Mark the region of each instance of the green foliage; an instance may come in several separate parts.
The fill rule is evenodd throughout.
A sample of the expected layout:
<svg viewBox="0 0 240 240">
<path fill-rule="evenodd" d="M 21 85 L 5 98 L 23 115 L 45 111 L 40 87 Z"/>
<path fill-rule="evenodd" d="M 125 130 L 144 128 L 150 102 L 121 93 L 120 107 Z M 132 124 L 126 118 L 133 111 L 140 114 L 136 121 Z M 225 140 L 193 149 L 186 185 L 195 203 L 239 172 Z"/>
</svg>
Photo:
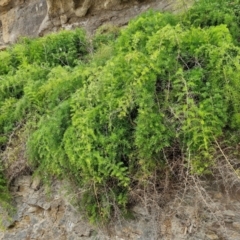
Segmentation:
<svg viewBox="0 0 240 240">
<path fill-rule="evenodd" d="M 178 21 L 177 16 L 173 15 L 174 14 L 167 13 L 163 14 L 159 12 L 148 11 L 140 16 L 136 19 L 133 20 L 129 22 L 128 28 L 124 29 L 121 34 L 117 41 L 116 47 L 116 51 L 119 52 L 126 52 L 134 50 L 137 50 L 144 51 L 146 43 L 151 36 L 154 35 L 156 31 L 165 26 L 168 24 L 174 26 L 178 23 Z"/>
<path fill-rule="evenodd" d="M 6 51 L 1 51 L 0 54 L 0 76 L 3 75 L 7 74 L 11 69 L 11 54 Z"/>
<path fill-rule="evenodd" d="M 183 15 L 183 20 L 184 24 L 198 27 L 198 26 L 202 27 L 215 26 L 222 24 L 226 24 L 233 38 L 235 43 L 239 45 L 240 41 L 240 1 L 238 0 L 201 0 L 199 1 L 195 1 L 195 3 L 191 9 Z"/>
<path fill-rule="evenodd" d="M 3 169 L 1 167 L 0 172 L 0 208 L 1 212 L 0 219 L 0 228 L 3 228 L 3 221 L 6 220 L 7 216 L 7 214 L 11 215 L 12 214 L 14 209 L 13 208 L 11 204 L 12 200 L 12 198 L 8 189 L 7 185 L 7 181 L 3 173 Z"/>
<path fill-rule="evenodd" d="M 159 70 L 158 77 L 158 85 L 168 86 L 169 90 L 164 93 L 160 92 L 158 103 L 161 105 L 166 98 L 167 102 L 160 108 L 162 113 L 164 110 L 164 106 L 168 106 L 165 113 L 171 113 L 171 118 L 169 129 L 173 127 L 179 130 L 174 134 L 180 144 L 180 148 L 185 150 L 186 156 L 192 156 L 191 160 L 194 171 L 200 173 L 206 169 L 211 163 L 214 139 L 222 135 L 222 131 L 231 121 L 231 115 L 228 108 L 230 97 L 232 104 L 236 106 L 239 98 L 228 90 L 230 85 L 233 86 L 239 75 L 239 65 L 238 58 L 239 50 L 232 44 L 230 35 L 226 27 L 222 25 L 204 30 L 192 28 L 189 30 L 183 30 L 180 26 L 174 27 L 167 26 L 159 31 L 149 41 L 147 47 L 151 58 L 156 65 L 155 68 Z M 235 68 L 235 76 L 232 75 Z"/>
<path fill-rule="evenodd" d="M 109 24 L 105 24 L 98 29 L 97 30 L 93 38 L 92 43 L 93 41 L 93 46 L 94 50 L 98 49 L 99 48 L 103 45 L 106 45 L 113 44 L 113 43 L 117 38 L 119 35 L 120 29 L 117 27 L 113 25 Z"/>
<path fill-rule="evenodd" d="M 62 143 L 63 134 L 66 128 L 69 124 L 69 110 L 70 110 L 69 106 L 68 101 L 64 101 L 64 102 L 58 105 L 51 113 L 51 115 L 47 114 L 43 115 L 39 121 L 38 128 L 32 135 L 29 139 L 28 142 L 29 149 L 32 149 L 29 152 L 29 157 L 32 163 L 37 167 L 39 172 L 44 172 L 45 169 L 47 169 L 45 176 L 49 174 L 56 175 L 61 175 L 64 170 L 68 170 L 65 154 L 62 147 Z"/>
<path fill-rule="evenodd" d="M 3 174 L 2 169 L 0 169 L 0 206 L 5 208 L 9 206 L 10 204 L 11 197 L 7 187 L 7 182 Z"/>
<path fill-rule="evenodd" d="M 82 206 L 86 206 L 85 211 L 91 221 L 109 219 L 117 207 L 126 212 L 129 191 L 134 188 L 134 184 L 150 178 L 153 172 L 158 172 L 158 180 L 164 176 L 168 164 L 179 161 L 190 168 L 191 173 L 200 175 L 210 173 L 215 161 L 214 156 L 219 149 L 215 140 L 239 143 L 240 115 L 240 60 L 240 49 L 237 45 L 238 37 L 235 27 L 240 27 L 228 19 L 232 18 L 238 24 L 238 13 L 232 8 L 227 9 L 228 1 L 219 6 L 219 12 L 215 13 L 216 1 L 201 0 L 190 11 L 181 16 L 150 11 L 131 21 L 128 26 L 120 31 L 113 27 L 101 27 L 92 40 L 93 51 L 88 53 L 84 31 L 80 30 L 69 32 L 65 31 L 34 40 L 25 39 L 5 52 L 0 53 L 0 59 L 6 58 L 6 63 L 0 62 L 0 143 L 3 150 L 12 131 L 20 124 L 28 129 L 27 154 L 29 161 L 42 176 L 50 178 L 56 176 L 69 179 L 76 185 L 85 189 L 82 199 Z M 206 5 L 207 15 L 200 15 L 201 8 Z M 209 16 L 217 15 L 212 21 Z"/>
<path fill-rule="evenodd" d="M 19 65 L 37 63 L 37 64 L 51 66 L 51 67 L 59 65 L 66 66 L 64 65 L 72 66 L 76 66 L 79 62 L 87 52 L 86 41 L 84 30 L 78 29 L 74 31 L 63 31 L 58 34 L 54 33 L 42 38 L 34 39 L 30 39 L 24 38 L 17 44 L 8 50 L 11 54 L 12 57 L 11 62 L 16 69 Z"/>
<path fill-rule="evenodd" d="M 105 65 L 105 64 L 113 55 L 114 49 L 114 45 L 115 41 L 119 35 L 120 31 L 121 30 L 117 27 L 110 24 L 107 24 L 102 26 L 98 29 L 97 30 L 95 34 L 90 41 L 91 45 L 91 54 L 89 54 L 88 58 L 87 58 L 92 67 L 99 67 Z"/>
</svg>

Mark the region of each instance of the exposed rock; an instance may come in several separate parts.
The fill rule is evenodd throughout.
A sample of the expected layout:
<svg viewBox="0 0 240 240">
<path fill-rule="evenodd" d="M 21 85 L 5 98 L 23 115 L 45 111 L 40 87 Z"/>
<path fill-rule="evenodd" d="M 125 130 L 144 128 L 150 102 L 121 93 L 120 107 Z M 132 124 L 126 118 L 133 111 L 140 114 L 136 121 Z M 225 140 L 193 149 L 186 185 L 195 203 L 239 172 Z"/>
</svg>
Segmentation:
<svg viewBox="0 0 240 240">
<path fill-rule="evenodd" d="M 28 213 L 32 213 L 37 212 L 37 211 L 39 208 L 35 206 L 31 207 L 27 210 Z"/>
<path fill-rule="evenodd" d="M 220 238 L 215 234 L 208 234 L 206 235 L 207 239 L 212 240 L 217 240 Z"/>
<path fill-rule="evenodd" d="M 230 218 L 234 218 L 236 214 L 234 214 L 236 213 L 230 210 L 225 210 L 223 213 L 223 215 Z"/>
<path fill-rule="evenodd" d="M 84 27 L 87 31 L 92 32 L 102 24 L 111 22 L 112 24 L 119 25 L 124 25 L 132 18 L 150 8 L 158 9 L 161 10 L 170 9 L 176 1 L 162 0 L 128 0 L 105 0 L 101 1 L 97 0 L 28 0 L 0 0 L 0 46 L 3 45 L 14 42 L 21 36 L 27 36 L 34 37 L 62 29 L 69 29 L 77 27 Z"/>
<path fill-rule="evenodd" d="M 5 234 L 1 233 L 2 237 L 0 239 L 22 240 L 25 239 L 49 239 L 47 240 L 56 239 L 85 239 L 90 238 L 93 228 L 84 221 L 82 217 L 70 203 L 64 198 L 65 192 L 60 190 L 60 183 L 56 183 L 52 187 L 52 195 L 47 195 L 43 187 L 39 187 L 39 181 L 34 178 L 33 182 L 31 176 L 22 176 L 15 180 L 12 187 L 17 212 L 12 217 L 12 221 L 6 222 L 5 226 L 7 230 Z"/>
<path fill-rule="evenodd" d="M 0 43 L 5 44 L 16 41 L 19 36 L 37 36 L 38 30 L 41 23 L 45 17 L 47 13 L 47 5 L 45 0 L 31 0 L 26 1 L 22 0 L 2 0 L 2 5 L 4 1 L 4 6 L 3 4 L 2 8 L 0 3 L 0 20 L 2 27 L 0 37 Z"/>
<path fill-rule="evenodd" d="M 38 190 L 40 186 L 41 182 L 41 181 L 40 177 L 35 177 L 32 182 L 31 184 L 31 188 L 34 190 Z"/>
<path fill-rule="evenodd" d="M 240 222 L 233 222 L 233 227 L 240 231 Z"/>
<path fill-rule="evenodd" d="M 70 189 L 68 183 L 57 181 L 53 182 L 48 192 L 46 192 L 44 186 L 41 185 L 39 179 L 34 179 L 30 176 L 22 176 L 15 179 L 12 183 L 11 190 L 13 194 L 15 203 L 16 211 L 10 220 L 6 218 L 3 223 L 7 231 L 0 233 L 0 240 L 15 240 L 38 239 L 55 240 L 53 239 L 72 240 L 80 239 L 88 240 L 92 239 L 107 240 L 114 240 L 118 239 L 129 240 L 160 240 L 215 240 L 219 239 L 230 240 L 240 240 L 240 203 L 238 199 L 225 198 L 223 194 L 221 202 L 216 194 L 208 193 L 214 197 L 205 206 L 203 202 L 198 202 L 199 196 L 190 192 L 182 199 L 180 204 L 174 197 L 162 208 L 151 207 L 144 204 L 139 203 L 132 208 L 133 219 L 110 223 L 107 230 L 99 229 L 95 226 L 91 226 L 82 215 L 71 203 L 71 198 L 66 189 Z"/>
</svg>

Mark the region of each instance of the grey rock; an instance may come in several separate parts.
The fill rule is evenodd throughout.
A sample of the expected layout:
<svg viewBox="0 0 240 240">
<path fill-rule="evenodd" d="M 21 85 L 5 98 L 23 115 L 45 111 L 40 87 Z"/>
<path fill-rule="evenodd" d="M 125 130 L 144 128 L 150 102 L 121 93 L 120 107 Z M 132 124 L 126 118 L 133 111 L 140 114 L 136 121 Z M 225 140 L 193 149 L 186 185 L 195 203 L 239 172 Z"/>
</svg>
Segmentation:
<svg viewBox="0 0 240 240">
<path fill-rule="evenodd" d="M 31 195 L 28 199 L 27 197 L 27 203 L 28 205 L 32 205 L 35 206 L 33 205 L 37 206 L 38 198 L 37 196 L 32 197 Z"/>
<path fill-rule="evenodd" d="M 92 33 L 101 25 L 110 21 L 115 25 L 119 25 L 121 26 L 125 24 L 134 17 L 150 8 L 161 9 L 171 9 L 172 5 L 171 1 L 165 0 L 160 1 L 158 0 L 138 1 L 134 0 L 125 1 L 121 0 L 105 0 L 101 1 L 95 0 L 70 0 L 66 1 L 60 0 L 33 0 L 29 1 L 25 0 L 0 0 L 0 22 L 1 22 L 0 31 L 0 48 L 4 49 L 7 44 L 15 42 L 20 36 L 27 36 L 34 37 L 39 36 L 62 29 L 81 27 L 85 28 L 88 32 Z M 4 1 L 4 8 L 1 4 Z"/>
<path fill-rule="evenodd" d="M 215 234 L 207 234 L 206 236 L 208 240 L 217 240 L 220 238 Z"/>
<path fill-rule="evenodd" d="M 230 210 L 226 210 L 222 212 L 223 215 L 227 217 L 231 217 L 231 218 L 235 217 L 236 214 L 234 214 L 236 213 Z"/>
<path fill-rule="evenodd" d="M 20 240 L 25 240 L 26 239 L 28 235 L 28 231 L 26 230 L 22 230 L 24 231 L 21 231 L 15 235 L 15 239 Z"/>
<path fill-rule="evenodd" d="M 27 211 L 29 213 L 33 213 L 37 211 L 38 209 L 38 207 L 34 206 L 30 207 Z"/>
<path fill-rule="evenodd" d="M 32 189 L 36 191 L 37 190 L 39 189 L 41 182 L 41 181 L 40 177 L 35 177 L 32 182 L 31 187 Z"/>
<path fill-rule="evenodd" d="M 148 216 L 149 215 L 148 210 L 143 206 L 137 205 L 133 207 L 132 211 L 139 215 L 146 216 Z"/>
<path fill-rule="evenodd" d="M 73 228 L 73 232 L 75 233 L 79 236 L 86 237 L 90 237 L 92 229 L 87 226 L 83 224 L 80 224 L 78 225 Z"/>
<path fill-rule="evenodd" d="M 6 233 L 5 234 L 2 239 L 3 240 L 11 240 L 9 239 L 14 240 L 13 235 L 14 234 Z"/>
<path fill-rule="evenodd" d="M 39 218 L 37 216 L 33 215 L 32 216 L 31 214 L 30 219 L 31 226 L 33 226 L 39 222 Z"/>
<path fill-rule="evenodd" d="M 233 224 L 232 224 L 234 228 L 238 230 L 239 232 L 240 230 L 240 222 L 233 222 Z"/>
<path fill-rule="evenodd" d="M 229 230 L 228 229 L 226 239 L 229 240 L 239 240 L 240 238 L 240 233 L 238 232 L 233 231 Z"/>
<path fill-rule="evenodd" d="M 40 201 L 39 202 L 38 200 L 37 205 L 45 210 L 49 210 L 51 206 L 51 203 L 49 202 L 45 202 L 42 200 Z"/>
<path fill-rule="evenodd" d="M 230 218 L 227 218 L 223 220 L 225 221 L 223 222 L 228 223 L 233 223 L 234 220 Z"/>
<path fill-rule="evenodd" d="M 16 220 L 10 219 L 3 219 L 1 223 L 3 227 L 7 229 L 12 226 L 14 225 L 15 221 Z"/>
</svg>

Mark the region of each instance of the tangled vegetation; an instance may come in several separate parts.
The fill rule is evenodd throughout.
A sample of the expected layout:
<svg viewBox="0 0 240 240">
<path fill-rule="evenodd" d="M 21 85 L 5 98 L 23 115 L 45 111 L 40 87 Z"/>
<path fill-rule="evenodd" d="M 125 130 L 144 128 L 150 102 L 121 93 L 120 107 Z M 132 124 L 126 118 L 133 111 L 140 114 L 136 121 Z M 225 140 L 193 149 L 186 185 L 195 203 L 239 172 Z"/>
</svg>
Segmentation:
<svg viewBox="0 0 240 240">
<path fill-rule="evenodd" d="M 221 146 L 229 146 L 234 147 L 225 154 L 239 156 L 237 149 L 240 139 L 240 61 L 239 35 L 240 31 L 239 0 L 224 1 L 214 0 L 200 0 L 188 12 L 178 15 L 149 11 L 130 22 L 127 28 L 120 30 L 111 26 L 99 30 L 90 43 L 83 30 L 65 31 L 37 39 L 24 39 L 0 54 L 0 146 L 3 153 L 10 145 L 13 149 L 12 138 L 20 129 L 27 134 L 24 153 L 33 171 L 40 174 L 44 179 L 53 177 L 66 178 L 85 190 L 81 200 L 91 221 L 110 219 L 117 207 L 126 212 L 129 202 L 129 194 L 136 185 L 143 184 L 156 172 L 158 186 L 170 171 L 170 181 L 176 181 L 177 172 L 188 169 L 191 174 L 204 175 L 211 175 L 215 160 Z M 6 181 L 1 173 L 0 188 L 4 194 L 2 200 L 6 199 L 7 189 Z M 7 162 L 2 160 L 3 173 Z"/>
</svg>

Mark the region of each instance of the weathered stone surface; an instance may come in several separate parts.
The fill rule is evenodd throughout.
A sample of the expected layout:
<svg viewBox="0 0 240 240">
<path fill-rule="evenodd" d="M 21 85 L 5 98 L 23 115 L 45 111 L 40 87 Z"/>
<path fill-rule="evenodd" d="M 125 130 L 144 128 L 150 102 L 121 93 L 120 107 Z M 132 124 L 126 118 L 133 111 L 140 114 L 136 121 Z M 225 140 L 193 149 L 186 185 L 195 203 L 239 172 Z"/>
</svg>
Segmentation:
<svg viewBox="0 0 240 240">
<path fill-rule="evenodd" d="M 133 220 L 122 220 L 109 225 L 107 231 L 90 225 L 86 221 L 70 202 L 69 193 L 65 190 L 69 188 L 66 182 L 60 182 L 56 181 L 52 183 L 50 193 L 47 194 L 43 186 L 39 185 L 39 181 L 33 180 L 31 176 L 21 176 L 14 180 L 12 184 L 12 191 L 14 198 L 16 210 L 11 219 L 7 219 L 3 222 L 6 229 L 5 233 L 0 231 L 0 240 L 27 240 L 25 239 L 51 240 L 59 239 L 66 240 L 88 240 L 92 239 L 105 240 L 113 239 L 134 240 L 146 240 L 150 239 L 155 240 L 214 240 L 220 239 L 229 240 L 240 240 L 240 202 L 236 199 L 228 199 L 223 196 L 220 202 L 218 197 L 214 198 L 215 194 L 210 202 L 205 206 L 203 202 L 196 204 L 197 195 L 190 192 L 181 200 L 181 204 L 173 198 L 162 208 L 157 208 L 139 204 L 133 207 L 132 212 L 134 216 Z"/>
<path fill-rule="evenodd" d="M 220 238 L 215 234 L 208 234 L 206 235 L 207 239 L 212 240 L 217 240 Z"/>
<path fill-rule="evenodd" d="M 35 177 L 32 182 L 31 184 L 31 188 L 35 190 L 38 190 L 40 186 L 41 182 L 41 181 L 40 177 Z"/>
<path fill-rule="evenodd" d="M 132 18 L 150 8 L 159 9 L 169 9 L 176 0 L 128 0 L 130 1 L 122 0 L 67 0 L 0 0 L 0 46 L 2 46 L 16 41 L 20 36 L 30 36 L 32 37 L 41 36 L 47 33 L 61 29 L 69 29 L 77 27 L 84 27 L 87 31 L 92 32 L 102 24 L 111 22 L 113 24 L 120 25 L 124 25 Z"/>
<path fill-rule="evenodd" d="M 240 232 L 240 222 L 233 222 L 233 227 L 239 230 Z"/>
<path fill-rule="evenodd" d="M 51 240 L 52 239 L 63 239 L 61 240 L 71 239 L 71 235 L 75 237 L 72 239 L 90 239 L 93 228 L 83 220 L 81 214 L 64 198 L 65 194 L 64 191 L 60 191 L 61 187 L 59 182 L 52 185 L 52 195 L 46 194 L 44 187 L 40 187 L 39 181 L 34 178 L 33 182 L 31 176 L 21 176 L 14 181 L 12 187 L 13 194 L 15 197 L 16 207 L 16 211 L 11 220 L 5 222 L 5 226 L 7 230 L 5 233 L 0 231 L 0 239 L 8 240 L 43 239 Z"/>
<path fill-rule="evenodd" d="M 2 26 L 0 30 L 1 32 L 0 37 L 0 44 L 6 44 L 10 42 L 13 42 L 17 40 L 19 36 L 37 36 L 39 27 L 45 17 L 47 13 L 47 5 L 45 0 L 33 0 L 29 1 L 17 0 L 12 0 L 6 2 L 3 8 L 0 7 L 0 22 Z"/>
</svg>

